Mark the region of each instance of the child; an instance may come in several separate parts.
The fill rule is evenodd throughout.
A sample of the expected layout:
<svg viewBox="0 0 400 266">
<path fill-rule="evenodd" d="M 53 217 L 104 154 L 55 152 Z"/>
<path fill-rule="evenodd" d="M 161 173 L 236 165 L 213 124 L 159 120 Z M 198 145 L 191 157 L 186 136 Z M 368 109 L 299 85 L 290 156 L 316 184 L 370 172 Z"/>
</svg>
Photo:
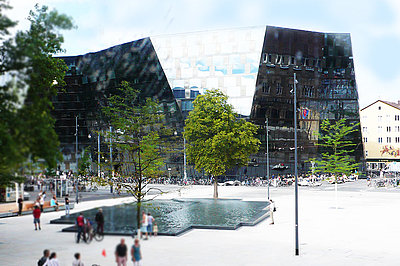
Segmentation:
<svg viewBox="0 0 400 266">
<path fill-rule="evenodd" d="M 154 221 L 153 230 L 153 235 L 156 236 L 157 236 L 158 232 L 158 226 L 156 221 Z"/>
</svg>

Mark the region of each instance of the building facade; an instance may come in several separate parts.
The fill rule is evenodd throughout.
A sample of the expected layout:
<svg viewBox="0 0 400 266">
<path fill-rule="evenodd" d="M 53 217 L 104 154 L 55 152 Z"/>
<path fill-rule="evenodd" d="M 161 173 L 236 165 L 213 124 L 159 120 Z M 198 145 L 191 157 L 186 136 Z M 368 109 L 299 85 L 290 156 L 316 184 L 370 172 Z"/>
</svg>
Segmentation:
<svg viewBox="0 0 400 266">
<path fill-rule="evenodd" d="M 294 167 L 294 135 L 293 76 L 297 74 L 297 103 L 299 168 L 302 173 L 308 170 L 310 158 L 318 157 L 317 143 L 320 123 L 323 119 L 335 120 L 346 118 L 349 123 L 359 123 L 359 114 L 358 95 L 354 69 L 350 35 L 344 34 L 314 32 L 266 26 L 190 33 L 152 37 L 117 46 L 98 52 L 80 56 L 63 58 L 69 67 L 66 90 L 55 101 L 56 129 L 60 137 L 64 154 L 74 153 L 74 138 L 75 126 L 74 117 L 79 116 L 79 126 L 83 128 L 79 141 L 78 155 L 88 141 L 87 136 L 95 126 L 101 125 L 101 118 L 98 111 L 105 99 L 123 79 L 138 85 L 144 96 L 157 97 L 164 105 L 164 110 L 172 126 L 182 129 L 184 120 L 192 109 L 194 99 L 208 89 L 221 89 L 229 98 L 229 102 L 240 116 L 260 126 L 259 137 L 263 143 L 259 153 L 251 158 L 249 166 L 238 169 L 232 169 L 229 174 L 237 176 L 247 175 L 254 176 L 262 176 L 266 173 L 265 122 L 269 120 L 269 133 L 271 170 L 278 169 L 292 172 Z M 361 141 L 361 133 L 358 129 L 351 137 L 358 144 L 353 155 L 358 162 L 363 159 L 363 147 Z M 72 101 L 75 105 L 74 110 L 66 109 Z"/>
<path fill-rule="evenodd" d="M 379 100 L 360 110 L 362 134 L 367 170 L 373 173 L 379 173 L 382 171 L 387 171 L 400 172 L 400 166 L 400 101 L 396 103 Z"/>
</svg>

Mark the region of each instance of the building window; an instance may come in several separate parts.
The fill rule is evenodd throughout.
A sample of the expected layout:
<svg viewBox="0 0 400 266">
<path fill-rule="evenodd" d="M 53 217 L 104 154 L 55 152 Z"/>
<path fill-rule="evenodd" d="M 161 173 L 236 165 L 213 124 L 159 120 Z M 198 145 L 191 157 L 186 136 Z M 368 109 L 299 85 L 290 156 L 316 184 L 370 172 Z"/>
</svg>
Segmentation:
<svg viewBox="0 0 400 266">
<path fill-rule="evenodd" d="M 400 143 L 400 137 L 395 137 L 395 143 Z"/>
<path fill-rule="evenodd" d="M 378 122 L 382 122 L 382 116 L 378 116 Z"/>
<path fill-rule="evenodd" d="M 400 132 L 400 126 L 395 126 L 395 132 Z"/>
<path fill-rule="evenodd" d="M 365 155 L 367 158 L 368 154 L 368 151 L 365 151 Z"/>
<path fill-rule="evenodd" d="M 387 132 L 391 132 L 391 127 L 389 125 L 387 128 Z"/>
<path fill-rule="evenodd" d="M 269 94 L 270 92 L 270 86 L 265 82 L 263 82 L 262 85 L 262 92 L 266 94 Z"/>
<path fill-rule="evenodd" d="M 381 110 L 381 106 L 378 106 L 378 110 Z"/>
<path fill-rule="evenodd" d="M 382 126 L 378 126 L 378 133 L 381 133 L 382 131 Z"/>
<path fill-rule="evenodd" d="M 382 143 L 382 137 L 379 137 L 378 139 L 378 143 Z"/>
<path fill-rule="evenodd" d="M 282 94 L 282 90 L 281 83 L 276 83 L 276 93 L 277 95 L 281 95 Z"/>
<path fill-rule="evenodd" d="M 365 144 L 367 141 L 367 137 L 364 137 L 363 140 Z"/>
<path fill-rule="evenodd" d="M 367 132 L 367 127 L 363 127 L 362 130 L 362 132 Z"/>
<path fill-rule="evenodd" d="M 387 143 L 391 143 L 391 137 L 387 137 Z"/>
<path fill-rule="evenodd" d="M 400 119 L 400 115 L 395 115 L 395 121 L 399 121 Z"/>
</svg>

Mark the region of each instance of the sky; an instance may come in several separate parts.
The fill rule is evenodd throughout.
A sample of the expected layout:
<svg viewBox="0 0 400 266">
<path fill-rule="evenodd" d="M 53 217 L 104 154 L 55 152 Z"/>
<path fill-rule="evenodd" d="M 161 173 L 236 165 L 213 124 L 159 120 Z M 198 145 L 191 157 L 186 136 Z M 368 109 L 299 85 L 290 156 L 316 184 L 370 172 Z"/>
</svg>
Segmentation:
<svg viewBox="0 0 400 266">
<path fill-rule="evenodd" d="M 268 25 L 315 31 L 351 34 L 356 77 L 360 102 L 360 107 L 364 107 L 379 99 L 395 102 L 399 101 L 400 68 L 396 66 L 400 59 L 400 0 L 392 0 L 255 0 L 66 0 L 11 0 L 10 4 L 15 8 L 6 13 L 13 19 L 19 21 L 18 29 L 25 30 L 29 25 L 26 18 L 35 4 L 46 5 L 51 9 L 55 9 L 70 16 L 77 27 L 71 31 L 63 32 L 65 38 L 64 47 L 66 51 L 65 55 L 77 55 L 97 51 L 126 42 L 149 36 L 239 27 Z"/>
</svg>

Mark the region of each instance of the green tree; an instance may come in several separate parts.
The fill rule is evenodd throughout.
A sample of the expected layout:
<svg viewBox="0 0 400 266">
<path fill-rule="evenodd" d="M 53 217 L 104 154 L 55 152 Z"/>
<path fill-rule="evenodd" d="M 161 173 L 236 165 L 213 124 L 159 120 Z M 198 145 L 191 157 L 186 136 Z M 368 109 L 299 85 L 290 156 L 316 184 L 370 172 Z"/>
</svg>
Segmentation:
<svg viewBox="0 0 400 266">
<path fill-rule="evenodd" d="M 359 123 L 353 123 L 348 125 L 345 119 L 338 120 L 332 123 L 327 119 L 322 121 L 321 127 L 321 131 L 319 135 L 319 141 L 317 145 L 320 146 L 322 151 L 320 159 L 312 159 L 316 162 L 315 169 L 316 172 L 335 174 L 335 183 L 337 180 L 337 176 L 343 174 L 349 175 L 357 169 L 359 165 L 351 155 L 354 151 L 357 144 L 351 139 L 348 137 L 359 129 Z"/>
<path fill-rule="evenodd" d="M 81 176 L 87 176 L 89 173 L 89 171 L 91 163 L 90 147 L 86 147 L 81 158 L 78 161 L 78 175 Z"/>
<path fill-rule="evenodd" d="M 55 96 L 58 88 L 64 84 L 64 76 L 67 68 L 62 60 L 53 58 L 54 54 L 62 52 L 63 37 L 59 31 L 70 29 L 74 26 L 70 18 L 54 10 L 49 12 L 46 6 L 40 7 L 36 5 L 34 10 L 30 12 L 28 19 L 31 27 L 25 31 L 18 31 L 14 36 L 10 36 L 9 29 L 16 24 L 4 14 L 4 10 L 11 8 L 4 0 L 0 0 L 0 38 L 4 40 L 0 50 L 0 75 L 6 82 L 0 88 L 0 111 L 2 115 L 0 122 L 0 185 L 8 185 L 11 181 L 15 181 L 17 172 L 23 173 L 26 161 L 36 162 L 40 159 L 44 159 L 48 168 L 55 168 L 60 156 L 58 138 L 54 129 L 55 122 L 50 113 L 52 109 L 51 97 Z"/>
<path fill-rule="evenodd" d="M 158 102 L 150 98 L 146 98 L 140 97 L 139 92 L 127 82 L 122 82 L 121 87 L 117 89 L 115 94 L 111 95 L 108 99 L 108 104 L 103 108 L 103 112 L 113 129 L 111 134 L 109 130 L 102 134 L 113 140 L 113 149 L 118 155 L 119 159 L 115 160 L 109 172 L 109 176 L 104 175 L 97 178 L 97 182 L 113 185 L 118 190 L 124 189 L 136 199 L 137 203 L 137 228 L 140 228 L 140 215 L 141 203 L 148 200 L 143 199 L 152 188 L 147 188 L 148 184 L 163 173 L 162 168 L 164 164 L 164 142 L 162 136 L 170 134 L 170 130 L 167 130 L 164 126 L 164 116 Z M 116 178 L 110 178 L 112 172 L 114 172 Z M 132 182 L 127 182 L 128 177 Z"/>
<path fill-rule="evenodd" d="M 194 108 L 189 114 L 185 127 L 184 135 L 188 143 L 186 148 L 188 159 L 195 164 L 195 169 L 199 171 L 203 170 L 214 178 L 214 198 L 218 198 L 218 193 L 217 186 L 218 176 L 224 175 L 230 168 L 237 165 L 241 166 L 247 164 L 250 155 L 255 153 L 259 150 L 260 141 L 255 136 L 257 128 L 254 124 L 247 122 L 243 119 L 239 119 L 237 114 L 233 110 L 233 106 L 227 103 L 228 97 L 219 90 L 208 90 L 205 94 L 197 97 L 193 103 Z"/>
</svg>

